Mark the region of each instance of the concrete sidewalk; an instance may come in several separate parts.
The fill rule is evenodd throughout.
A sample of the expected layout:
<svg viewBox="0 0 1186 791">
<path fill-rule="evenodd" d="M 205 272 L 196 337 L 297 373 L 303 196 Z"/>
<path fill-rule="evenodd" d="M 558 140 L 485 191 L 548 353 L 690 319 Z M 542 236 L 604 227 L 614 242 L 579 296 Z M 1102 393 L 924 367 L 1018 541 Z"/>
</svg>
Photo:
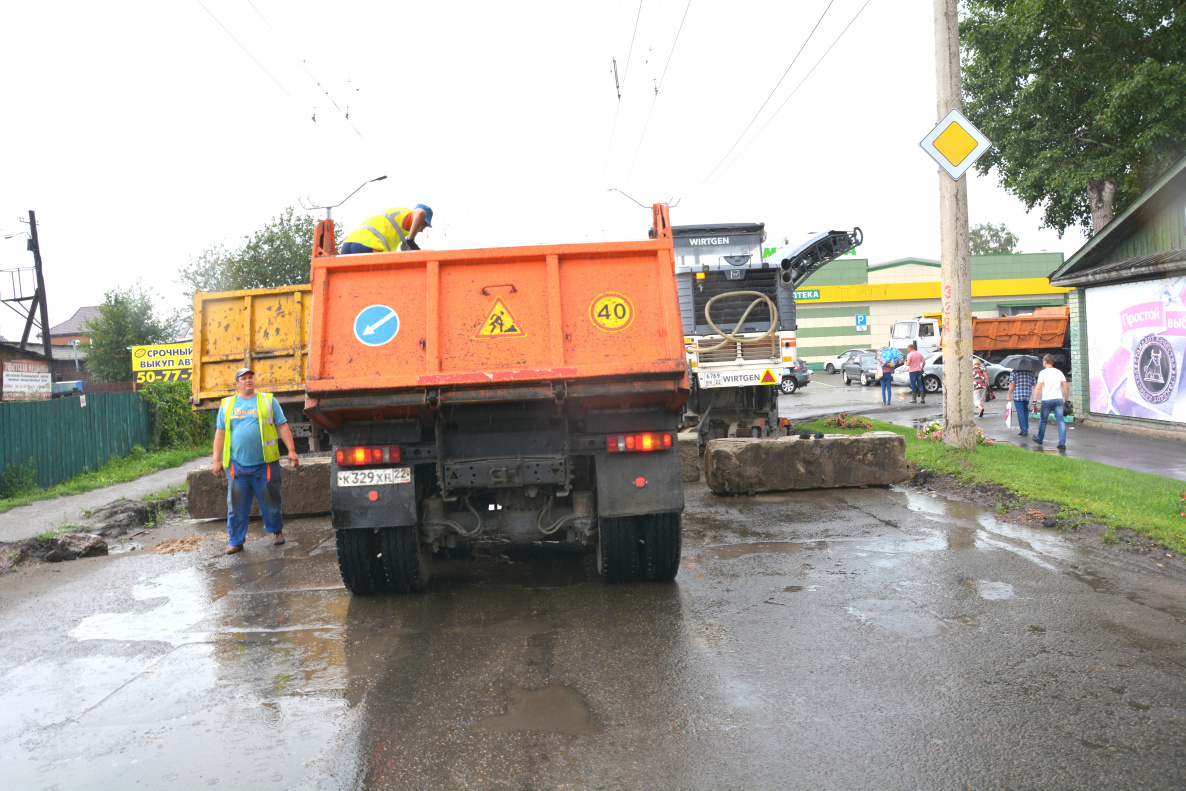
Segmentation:
<svg viewBox="0 0 1186 791">
<path fill-rule="evenodd" d="M 16 507 L 0 515 L 0 542 L 11 542 L 31 538 L 47 529 L 65 522 L 79 522 L 83 517 L 82 510 L 93 510 L 121 498 L 135 500 L 173 486 L 184 485 L 188 471 L 201 468 L 211 463 L 207 455 L 180 466 L 162 470 L 128 482 L 92 490 L 84 493 L 37 501 L 25 506 Z"/>
</svg>

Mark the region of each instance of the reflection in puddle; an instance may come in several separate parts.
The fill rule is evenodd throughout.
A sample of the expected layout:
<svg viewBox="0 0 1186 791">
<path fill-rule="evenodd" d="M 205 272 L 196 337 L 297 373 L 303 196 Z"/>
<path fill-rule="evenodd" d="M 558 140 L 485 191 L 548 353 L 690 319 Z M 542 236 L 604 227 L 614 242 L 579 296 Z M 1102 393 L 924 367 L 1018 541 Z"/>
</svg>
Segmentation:
<svg viewBox="0 0 1186 791">
<path fill-rule="evenodd" d="M 502 732 L 519 731 L 538 731 L 555 733 L 578 734 L 598 733 L 601 729 L 593 723 L 592 716 L 582 696 L 574 690 L 555 681 L 538 690 L 511 690 L 508 695 L 507 713 L 487 718 L 472 726 L 477 730 Z"/>
<path fill-rule="evenodd" d="M 204 633 L 192 633 L 187 630 L 203 619 L 209 600 L 206 588 L 196 568 L 188 568 L 167 574 L 146 585 L 133 586 L 132 595 L 138 601 L 163 600 L 159 605 L 148 610 L 122 613 L 102 613 L 87 617 L 69 634 L 77 640 L 161 641 L 175 645 L 205 641 L 207 637 Z"/>
<path fill-rule="evenodd" d="M 965 579 L 960 583 L 962 587 L 976 593 L 982 598 L 988 600 L 1002 600 L 1014 598 L 1014 591 L 1013 586 L 1007 583 L 984 580 Z"/>
</svg>

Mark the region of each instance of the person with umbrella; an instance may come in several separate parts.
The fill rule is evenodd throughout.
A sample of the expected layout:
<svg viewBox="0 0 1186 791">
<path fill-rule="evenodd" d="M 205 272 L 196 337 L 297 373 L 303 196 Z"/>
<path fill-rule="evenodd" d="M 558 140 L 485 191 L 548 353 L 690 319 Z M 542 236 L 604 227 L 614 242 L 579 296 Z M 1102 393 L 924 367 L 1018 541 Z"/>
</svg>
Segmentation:
<svg viewBox="0 0 1186 791">
<path fill-rule="evenodd" d="M 1018 418 L 1019 436 L 1027 436 L 1029 429 L 1029 403 L 1032 398 L 1038 364 L 1037 358 L 1029 355 L 1017 355 L 1009 381 L 1008 398 L 1012 400 Z"/>
<path fill-rule="evenodd" d="M 883 404 L 888 405 L 891 401 L 891 390 L 893 371 L 902 358 L 900 351 L 892 347 L 888 347 L 878 352 L 879 373 L 881 384 L 881 393 Z"/>
</svg>

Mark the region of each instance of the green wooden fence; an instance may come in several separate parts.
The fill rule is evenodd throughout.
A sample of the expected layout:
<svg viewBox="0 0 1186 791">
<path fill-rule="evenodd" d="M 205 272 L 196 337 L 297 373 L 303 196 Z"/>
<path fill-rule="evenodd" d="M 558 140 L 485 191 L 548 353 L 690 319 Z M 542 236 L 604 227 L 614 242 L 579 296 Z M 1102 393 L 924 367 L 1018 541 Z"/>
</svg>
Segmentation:
<svg viewBox="0 0 1186 791">
<path fill-rule="evenodd" d="M 86 394 L 84 407 L 80 397 L 71 397 L 42 401 L 0 403 L 0 471 L 10 464 L 20 466 L 32 459 L 36 472 L 36 484 L 42 487 L 52 486 L 88 470 L 94 470 L 102 466 L 113 456 L 125 457 L 135 444 L 149 449 L 152 439 L 152 428 L 147 406 L 137 393 Z"/>
</svg>

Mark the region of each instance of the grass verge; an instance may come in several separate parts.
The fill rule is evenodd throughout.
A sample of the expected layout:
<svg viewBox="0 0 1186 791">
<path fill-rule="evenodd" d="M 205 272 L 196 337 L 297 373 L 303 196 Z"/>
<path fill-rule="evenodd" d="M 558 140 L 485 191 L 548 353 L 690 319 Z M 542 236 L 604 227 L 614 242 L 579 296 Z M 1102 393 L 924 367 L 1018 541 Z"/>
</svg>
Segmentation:
<svg viewBox="0 0 1186 791">
<path fill-rule="evenodd" d="M 39 500 L 43 500 L 90 491 L 99 488 L 136 479 L 160 470 L 175 467 L 209 453 L 209 447 L 179 448 L 136 454 L 123 458 L 114 458 L 98 470 L 86 472 L 48 489 L 39 489 L 10 498 L 0 500 L 0 513 Z"/>
<path fill-rule="evenodd" d="M 912 467 L 954 476 L 966 482 L 998 484 L 1024 499 L 1056 502 L 1066 511 L 1087 512 L 1111 531 L 1126 528 L 1149 537 L 1175 552 L 1186 552 L 1186 518 L 1179 516 L 1180 496 L 1186 485 L 1181 481 L 1086 460 L 1048 454 L 1004 444 L 978 447 L 974 452 L 953 449 L 937 441 L 918 439 L 912 429 L 872 419 L 873 429 L 843 429 L 824 426 L 822 419 L 802 426 L 812 432 L 858 434 L 869 430 L 892 431 L 906 437 L 906 459 Z"/>
<path fill-rule="evenodd" d="M 142 497 L 141 500 L 150 501 L 162 500 L 177 496 L 186 493 L 187 489 L 187 484 L 183 483 L 176 486 L 166 488 L 152 494 Z"/>
</svg>

